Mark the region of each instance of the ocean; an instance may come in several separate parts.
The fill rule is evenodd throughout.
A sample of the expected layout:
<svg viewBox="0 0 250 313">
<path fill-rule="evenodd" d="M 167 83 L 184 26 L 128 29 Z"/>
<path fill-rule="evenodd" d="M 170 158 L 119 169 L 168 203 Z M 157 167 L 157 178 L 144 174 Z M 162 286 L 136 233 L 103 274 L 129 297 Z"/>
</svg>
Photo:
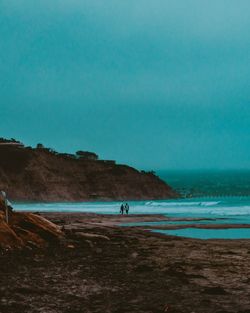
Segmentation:
<svg viewBox="0 0 250 313">
<path fill-rule="evenodd" d="M 222 171 L 214 170 L 196 170 L 176 171 L 166 170 L 164 171 L 158 171 L 157 175 L 167 182 L 181 194 L 186 197 L 215 197 L 240 196 L 238 197 L 246 196 L 250 196 L 250 170 L 220 170 Z"/>
<path fill-rule="evenodd" d="M 192 172 L 170 171 L 163 171 L 157 173 L 161 178 L 165 180 L 182 194 L 182 199 L 151 201 L 130 201 L 130 214 L 161 214 L 173 218 L 183 219 L 186 218 L 193 218 L 212 219 L 208 221 L 196 221 L 191 223 L 200 225 L 205 224 L 212 224 L 216 225 L 221 224 L 234 224 L 236 228 L 224 229 L 199 229 L 184 227 L 191 224 L 186 221 L 158 222 L 159 225 L 166 224 L 171 224 L 182 225 L 183 229 L 173 230 L 157 230 L 160 232 L 172 235 L 204 239 L 250 239 L 250 228 L 239 228 L 237 225 L 245 224 L 250 225 L 250 171 L 241 171 L 219 172 L 214 171 L 206 172 L 196 171 Z M 80 203 L 14 203 L 15 209 L 19 211 L 52 212 L 87 212 L 103 214 L 119 214 L 120 202 L 82 202 Z M 156 227 L 157 222 L 153 223 L 135 223 L 129 225 L 144 225 L 148 227 L 153 224 Z"/>
</svg>

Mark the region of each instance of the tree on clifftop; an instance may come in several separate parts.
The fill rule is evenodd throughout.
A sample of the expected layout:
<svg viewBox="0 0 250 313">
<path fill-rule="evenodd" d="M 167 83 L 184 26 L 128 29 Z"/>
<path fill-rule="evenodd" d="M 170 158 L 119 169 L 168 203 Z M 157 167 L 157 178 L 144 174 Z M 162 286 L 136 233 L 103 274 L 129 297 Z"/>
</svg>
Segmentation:
<svg viewBox="0 0 250 313">
<path fill-rule="evenodd" d="M 84 151 L 77 151 L 76 154 L 77 157 L 81 159 L 96 160 L 98 160 L 98 155 L 92 152 Z"/>
</svg>

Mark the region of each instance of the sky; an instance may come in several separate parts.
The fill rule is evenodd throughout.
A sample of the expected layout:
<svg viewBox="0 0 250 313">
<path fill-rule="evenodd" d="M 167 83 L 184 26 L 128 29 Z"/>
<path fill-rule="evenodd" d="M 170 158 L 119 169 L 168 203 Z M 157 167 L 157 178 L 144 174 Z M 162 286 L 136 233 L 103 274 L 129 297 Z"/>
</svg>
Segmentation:
<svg viewBox="0 0 250 313">
<path fill-rule="evenodd" d="M 13 137 L 33 146 L 40 142 L 59 151 L 73 152 L 80 149 L 94 151 L 103 159 L 112 159 L 143 169 L 250 169 L 250 0 L 244 0 L 105 0 L 0 0 L 0 136 L 9 138 Z"/>
</svg>

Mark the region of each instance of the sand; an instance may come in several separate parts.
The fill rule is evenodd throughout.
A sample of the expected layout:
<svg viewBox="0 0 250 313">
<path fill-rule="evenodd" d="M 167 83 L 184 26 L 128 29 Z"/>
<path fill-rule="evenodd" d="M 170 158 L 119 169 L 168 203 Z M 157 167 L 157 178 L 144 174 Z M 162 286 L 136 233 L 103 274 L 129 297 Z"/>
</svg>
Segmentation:
<svg viewBox="0 0 250 313">
<path fill-rule="evenodd" d="M 119 227 L 120 223 L 143 221 L 159 221 L 167 218 L 159 215 L 147 216 L 122 216 L 87 214 L 47 213 L 42 215 L 64 228 L 65 235 L 60 244 L 54 244 L 44 250 L 33 248 L 0 256 L 0 312 L 18 313 L 23 312 L 63 313 L 92 312 L 141 312 L 145 313 L 172 312 L 204 313 L 209 312 L 245 313 L 250 312 L 250 251 L 249 240 L 197 240 L 163 235 L 150 232 L 141 227 Z"/>
</svg>

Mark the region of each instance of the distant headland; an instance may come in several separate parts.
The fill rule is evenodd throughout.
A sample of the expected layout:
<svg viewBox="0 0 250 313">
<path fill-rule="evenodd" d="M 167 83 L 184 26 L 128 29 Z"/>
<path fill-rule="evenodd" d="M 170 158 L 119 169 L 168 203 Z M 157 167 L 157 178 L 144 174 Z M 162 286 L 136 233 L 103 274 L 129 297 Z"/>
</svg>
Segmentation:
<svg viewBox="0 0 250 313">
<path fill-rule="evenodd" d="M 152 172 L 139 171 L 129 166 L 116 164 L 114 160 L 100 160 L 96 153 L 85 151 L 77 151 L 75 154 L 59 153 L 38 143 L 36 148 L 27 147 L 22 143 L 14 139 L 8 139 L 0 138 L 0 186 L 1 190 L 5 190 L 11 200 L 20 201 L 43 201 L 47 202 L 62 201 L 91 201 L 130 200 L 143 200 L 177 198 L 180 195 Z"/>
</svg>

